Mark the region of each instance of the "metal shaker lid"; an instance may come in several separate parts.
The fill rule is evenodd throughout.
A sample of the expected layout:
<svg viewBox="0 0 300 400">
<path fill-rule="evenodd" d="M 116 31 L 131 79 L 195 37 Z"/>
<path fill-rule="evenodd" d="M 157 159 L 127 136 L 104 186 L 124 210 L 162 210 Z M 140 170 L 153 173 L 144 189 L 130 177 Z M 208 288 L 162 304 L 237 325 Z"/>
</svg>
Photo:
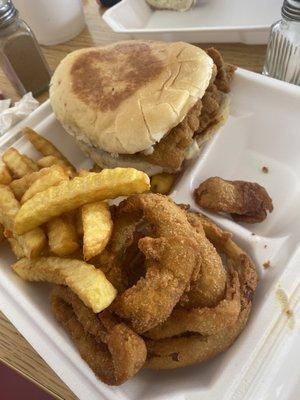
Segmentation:
<svg viewBox="0 0 300 400">
<path fill-rule="evenodd" d="M 7 26 L 8 25 L 15 20 L 15 19 L 18 15 L 18 11 L 15 8 L 11 0 L 0 0 L 0 29 Z"/>
<path fill-rule="evenodd" d="M 284 1 L 281 12 L 283 17 L 286 19 L 293 21 L 299 21 L 300 23 L 300 0 L 284 0 Z"/>
</svg>

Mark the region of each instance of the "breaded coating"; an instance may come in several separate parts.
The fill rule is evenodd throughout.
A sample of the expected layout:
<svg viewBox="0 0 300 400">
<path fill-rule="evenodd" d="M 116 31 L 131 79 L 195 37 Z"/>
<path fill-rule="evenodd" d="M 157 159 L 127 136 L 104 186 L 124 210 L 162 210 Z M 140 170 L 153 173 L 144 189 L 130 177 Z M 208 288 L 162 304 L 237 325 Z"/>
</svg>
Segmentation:
<svg viewBox="0 0 300 400">
<path fill-rule="evenodd" d="M 146 265 L 147 269 L 146 276 L 139 279 L 137 283 L 118 297 L 113 304 L 113 308 L 119 316 L 130 320 L 132 326 L 135 331 L 140 333 L 145 331 L 163 321 L 168 317 L 179 300 L 182 294 L 189 284 L 194 269 L 199 262 L 196 244 L 189 238 L 182 236 L 176 236 L 172 238 L 144 238 L 139 241 L 139 246 L 146 258 Z"/>
<path fill-rule="evenodd" d="M 233 344 L 245 326 L 250 312 L 251 307 L 250 305 L 240 313 L 237 323 L 218 332 L 217 334 L 206 337 L 198 334 L 168 338 L 155 341 L 153 340 L 146 340 L 148 356 L 144 367 L 157 370 L 162 369 L 173 369 L 182 367 L 197 363 L 206 361 L 211 358 L 224 351 Z"/>
<path fill-rule="evenodd" d="M 218 332 L 227 328 L 236 323 L 240 313 L 241 308 L 240 295 L 240 287 L 238 277 L 236 272 L 233 272 L 231 277 L 228 279 L 226 293 L 224 299 L 219 302 L 215 307 L 200 307 L 192 308 L 188 310 L 183 307 L 179 307 L 175 308 L 169 318 L 164 323 L 157 326 L 144 334 L 144 336 L 156 340 L 180 335 L 189 332 L 194 332 L 205 336 L 214 335 Z"/>
<path fill-rule="evenodd" d="M 191 283 L 190 289 L 184 294 L 180 300 L 180 305 L 181 305 L 188 309 L 198 307 L 212 307 L 217 305 L 224 297 L 226 285 L 226 271 L 223 266 L 221 258 L 214 246 L 207 238 L 203 229 L 201 221 L 196 214 L 188 212 L 187 214 L 188 221 L 197 233 L 197 241 L 202 261 L 201 266 L 201 273 L 195 281 Z"/>
<path fill-rule="evenodd" d="M 143 158 L 148 162 L 158 165 L 176 170 L 180 167 L 185 157 L 187 149 L 191 146 L 195 132 L 199 127 L 199 120 L 202 107 L 202 103 L 200 99 L 191 110 L 187 114 L 183 121 L 175 127 L 155 145 L 153 153 L 148 155 L 143 155 Z"/>
<path fill-rule="evenodd" d="M 119 214 L 141 211 L 143 217 L 152 227 L 152 237 L 145 237 L 139 240 L 138 245 L 140 250 L 145 256 L 146 273 L 145 277 L 140 278 L 137 283 L 118 296 L 112 306 L 114 311 L 121 317 L 129 321 L 136 332 L 140 333 L 148 330 L 165 320 L 171 313 L 184 291 L 188 289 L 191 279 L 196 277 L 199 271 L 201 258 L 199 252 L 198 238 L 197 233 L 188 222 L 185 212 L 165 196 L 154 194 L 131 196 L 118 207 Z"/>
<path fill-rule="evenodd" d="M 53 291 L 52 296 L 52 309 L 57 319 L 66 329 L 72 338 L 82 357 L 89 365 L 97 376 L 105 383 L 111 385 L 119 385 L 135 375 L 145 362 L 146 356 L 146 348 L 143 340 L 127 326 L 123 323 L 118 322 L 112 315 L 105 315 L 106 311 L 97 315 L 91 312 L 71 290 L 61 286 L 57 286 Z"/>
<path fill-rule="evenodd" d="M 205 361 L 228 348 L 236 339 L 243 329 L 247 321 L 251 309 L 253 296 L 256 289 L 258 279 L 255 266 L 249 256 L 240 248 L 233 241 L 230 236 L 223 231 L 211 221 L 200 214 L 195 215 L 203 222 L 203 227 L 206 234 L 209 239 L 226 257 L 228 271 L 232 271 L 238 276 L 240 297 L 240 312 L 235 322 L 227 325 L 222 316 L 216 314 L 215 327 L 215 331 L 213 331 L 213 325 L 209 327 L 211 334 L 206 335 L 200 334 L 192 334 L 189 330 L 191 324 L 196 323 L 182 314 L 182 320 L 177 322 L 182 331 L 186 322 L 186 335 L 156 340 L 146 340 L 148 353 L 146 367 L 154 369 L 169 369 L 181 367 L 195 363 Z M 175 332 L 176 328 L 175 322 L 167 327 L 170 334 L 170 327 Z M 209 320 L 213 315 L 212 309 L 207 321 L 213 324 L 213 318 Z M 202 328 L 206 327 L 203 319 L 203 324 Z M 192 316 L 196 317 L 194 310 Z M 160 336 L 163 333 L 161 329 Z"/>
<path fill-rule="evenodd" d="M 219 90 L 226 93 L 230 92 L 230 87 L 233 76 L 236 69 L 237 68 L 233 65 L 225 63 L 221 54 L 219 51 L 212 47 L 207 49 L 206 50 L 207 54 L 212 58 L 217 68 L 217 74 L 216 78 L 214 82 L 218 89 Z"/>
<path fill-rule="evenodd" d="M 216 177 L 211 177 L 200 184 L 198 188 L 196 188 L 194 193 L 196 203 L 201 207 L 214 212 L 220 213 L 228 213 L 236 221 L 252 223 L 262 222 L 267 216 L 267 211 L 272 212 L 273 208 L 272 200 L 265 189 L 265 188 L 258 184 L 253 182 L 239 181 L 231 181 Z"/>
</svg>

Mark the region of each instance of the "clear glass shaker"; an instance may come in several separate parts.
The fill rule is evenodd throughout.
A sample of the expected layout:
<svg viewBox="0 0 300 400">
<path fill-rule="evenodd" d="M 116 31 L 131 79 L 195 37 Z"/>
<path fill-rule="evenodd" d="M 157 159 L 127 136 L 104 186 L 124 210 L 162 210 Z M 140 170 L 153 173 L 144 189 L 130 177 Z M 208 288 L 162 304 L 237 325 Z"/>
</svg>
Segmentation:
<svg viewBox="0 0 300 400">
<path fill-rule="evenodd" d="M 18 18 L 18 12 L 15 8 L 11 0 L 0 0 L 0 60 L 1 66 L 7 77 L 20 94 L 23 95 L 28 92 L 32 92 L 33 95 L 37 95 L 48 88 L 51 76 L 50 71 L 32 31 L 25 22 Z"/>
<path fill-rule="evenodd" d="M 267 51 L 265 63 L 263 70 L 263 74 L 281 80 L 283 80 L 300 86 L 300 0 L 285 0 L 283 4 L 281 12 L 282 16 L 281 20 L 272 25 Z"/>
</svg>

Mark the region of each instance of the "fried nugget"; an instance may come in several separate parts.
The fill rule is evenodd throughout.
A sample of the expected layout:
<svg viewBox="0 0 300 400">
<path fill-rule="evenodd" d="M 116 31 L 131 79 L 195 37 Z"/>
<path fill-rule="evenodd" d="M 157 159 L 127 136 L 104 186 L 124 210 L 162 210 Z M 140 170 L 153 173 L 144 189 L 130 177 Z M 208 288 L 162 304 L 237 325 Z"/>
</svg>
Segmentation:
<svg viewBox="0 0 300 400">
<path fill-rule="evenodd" d="M 260 185 L 254 182 L 238 181 L 228 181 L 218 177 L 211 177 L 200 184 L 198 188 L 196 188 L 194 194 L 196 203 L 201 207 L 208 210 L 219 213 L 228 213 L 236 221 L 251 223 L 255 223 L 262 222 L 267 216 L 267 211 L 272 212 L 273 208 L 272 200 L 265 189 Z"/>
</svg>

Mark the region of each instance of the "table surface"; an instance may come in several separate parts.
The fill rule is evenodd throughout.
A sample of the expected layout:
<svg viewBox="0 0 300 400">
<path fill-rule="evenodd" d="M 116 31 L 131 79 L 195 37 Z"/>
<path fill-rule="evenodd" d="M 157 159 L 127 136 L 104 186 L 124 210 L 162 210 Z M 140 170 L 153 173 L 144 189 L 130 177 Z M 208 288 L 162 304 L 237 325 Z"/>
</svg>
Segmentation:
<svg viewBox="0 0 300 400">
<path fill-rule="evenodd" d="M 75 399 L 77 398 L 60 379 L 47 365 L 43 360 L 5 317 L 0 311 L 0 360 L 20 373 L 50 393 L 53 397 L 66 400 Z M 62 58 L 70 52 L 79 48 L 107 44 L 107 43 L 128 38 L 125 34 L 112 33 L 101 18 L 102 11 L 97 5 L 95 0 L 83 0 L 84 9 L 86 20 L 86 27 L 77 37 L 70 41 L 59 45 L 45 47 L 41 48 L 52 70 L 54 70 Z M 243 68 L 258 72 L 261 72 L 267 46 L 261 45 L 227 44 L 221 44 L 214 44 L 222 53 L 226 61 Z M 2 71 L 0 71 L 0 87 L 6 96 L 16 101 L 19 97 L 12 87 L 11 87 Z M 37 99 L 41 102 L 45 101 L 48 97 L 48 93 L 44 93 Z M 211 44 L 201 44 L 201 47 L 207 47 Z"/>
</svg>

